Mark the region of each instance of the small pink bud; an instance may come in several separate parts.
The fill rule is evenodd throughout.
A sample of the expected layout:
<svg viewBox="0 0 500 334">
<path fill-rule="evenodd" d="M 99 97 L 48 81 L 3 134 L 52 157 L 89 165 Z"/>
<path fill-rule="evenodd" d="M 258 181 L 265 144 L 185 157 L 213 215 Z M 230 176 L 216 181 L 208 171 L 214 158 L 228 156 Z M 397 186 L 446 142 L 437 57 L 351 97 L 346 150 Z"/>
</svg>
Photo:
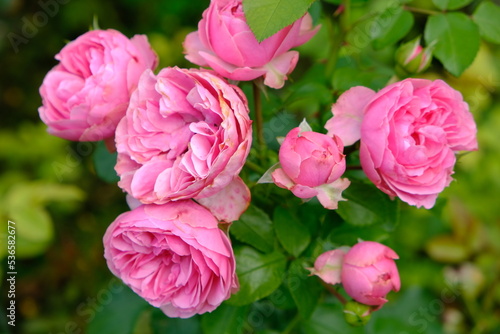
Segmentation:
<svg viewBox="0 0 500 334">
<path fill-rule="evenodd" d="M 340 248 L 339 249 L 328 251 L 320 255 L 316 260 L 314 264 L 314 268 L 310 268 L 311 274 L 319 277 L 325 282 L 329 284 L 336 284 L 341 282 L 341 275 L 342 263 L 345 255 L 348 248 L 344 250 Z"/>
</svg>

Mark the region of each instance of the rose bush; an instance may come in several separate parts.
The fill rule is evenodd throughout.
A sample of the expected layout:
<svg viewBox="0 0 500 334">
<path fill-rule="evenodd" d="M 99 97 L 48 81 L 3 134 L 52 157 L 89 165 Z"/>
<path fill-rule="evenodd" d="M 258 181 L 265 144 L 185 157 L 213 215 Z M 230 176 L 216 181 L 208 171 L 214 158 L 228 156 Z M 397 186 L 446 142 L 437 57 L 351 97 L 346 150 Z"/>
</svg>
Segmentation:
<svg viewBox="0 0 500 334">
<path fill-rule="evenodd" d="M 363 241 L 356 244 L 349 249 L 341 248 L 326 252 L 320 255 L 315 261 L 314 268 L 310 269 L 312 273 L 318 276 L 328 284 L 335 284 L 342 283 L 347 294 L 357 301 L 367 305 L 380 306 L 387 302 L 386 295 L 392 290 L 397 292 L 400 288 L 400 277 L 394 260 L 399 258 L 397 254 L 390 248 L 377 242 L 369 241 Z"/>
<path fill-rule="evenodd" d="M 212 0 L 207 10 L 204 11 L 202 20 L 198 23 L 198 30 L 189 34 L 185 39 L 184 46 L 187 59 L 193 63 L 202 66 L 209 66 L 224 77 L 234 80 L 248 81 L 263 76 L 265 85 L 274 88 L 282 88 L 284 82 L 295 67 L 299 57 L 298 52 L 289 50 L 306 42 L 315 35 L 318 29 L 312 27 L 312 20 L 308 12 L 301 18 L 260 43 L 256 39 L 246 21 L 243 9 L 242 0 Z"/>
<path fill-rule="evenodd" d="M 460 93 L 441 80 L 432 81 L 423 79 L 407 79 L 388 86 L 376 93 L 364 87 L 353 87 L 342 97 L 342 105 L 333 107 L 334 116 L 325 127 L 332 133 L 342 127 L 344 133 L 359 133 L 361 141 L 360 156 L 362 168 L 368 177 L 379 189 L 392 196 L 397 196 L 402 200 L 412 205 L 430 208 L 434 205 L 438 194 L 450 184 L 456 159 L 455 152 L 465 150 L 469 151 L 477 149 L 476 126 L 467 104 Z M 350 142 L 353 142 L 359 138 L 351 138 Z"/>
<path fill-rule="evenodd" d="M 212 311 L 238 289 L 238 282 L 235 273 L 235 260 L 229 239 L 218 227 L 218 222 L 209 211 L 190 200 L 186 200 L 159 205 L 143 205 L 122 214 L 109 226 L 104 236 L 104 255 L 111 272 L 118 277 L 135 292 L 155 307 L 159 307 L 167 316 L 185 318 Z"/>
<path fill-rule="evenodd" d="M 248 115 L 247 100 L 240 89 L 227 83 L 214 74 L 203 70 L 172 68 L 165 68 L 156 76 L 150 71 L 146 71 L 141 78 L 137 89 L 132 96 L 126 115 L 118 125 L 116 133 L 116 143 L 118 158 L 115 169 L 120 177 L 119 186 L 132 196 L 143 203 L 152 203 L 161 204 L 173 200 L 210 197 L 228 186 L 234 187 L 232 193 L 248 198 L 240 203 L 242 211 L 247 207 L 250 195 L 247 188 L 241 180 L 235 179 L 243 166 L 252 142 L 251 122 Z"/>
<path fill-rule="evenodd" d="M 136 87 L 142 73 L 147 69 L 155 69 L 159 60 L 149 44 L 146 35 L 135 35 L 131 40 L 116 30 L 94 30 L 86 33 L 66 45 L 55 57 L 60 63 L 48 72 L 40 88 L 40 93 L 43 105 L 39 109 L 39 116 L 48 127 L 48 132 L 56 136 L 70 140 L 81 141 L 93 141 L 102 140 L 113 136 L 117 124 L 124 115 L 128 105 L 131 93 Z"/>
<path fill-rule="evenodd" d="M 316 197 L 325 208 L 336 209 L 339 201 L 343 199 L 341 194 L 350 184 L 349 180 L 340 178 L 345 171 L 346 165 L 342 142 L 339 137 L 326 135 L 311 131 L 304 131 L 299 127 L 291 130 L 286 136 L 279 150 L 279 167 L 273 170 L 271 176 L 275 184 L 280 187 L 291 190 L 296 197 L 307 199 Z"/>
</svg>

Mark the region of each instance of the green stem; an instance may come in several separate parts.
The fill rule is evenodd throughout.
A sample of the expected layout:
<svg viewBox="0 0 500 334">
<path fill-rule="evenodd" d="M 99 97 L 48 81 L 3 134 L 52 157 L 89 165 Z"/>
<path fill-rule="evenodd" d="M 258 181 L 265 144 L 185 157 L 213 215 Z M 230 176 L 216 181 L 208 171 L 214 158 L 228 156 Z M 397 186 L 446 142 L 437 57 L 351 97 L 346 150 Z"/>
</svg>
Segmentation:
<svg viewBox="0 0 500 334">
<path fill-rule="evenodd" d="M 297 313 L 290 323 L 287 326 L 282 332 L 282 334 L 287 334 L 291 333 L 291 332 L 299 322 L 300 321 L 300 317 L 298 313 Z"/>
<path fill-rule="evenodd" d="M 334 296 L 344 305 L 348 302 L 347 301 L 333 286 L 322 281 L 322 285 Z"/>
<path fill-rule="evenodd" d="M 342 0 L 342 4 L 344 8 L 341 17 L 340 22 L 341 20 L 341 27 L 343 32 L 346 32 L 350 30 L 351 24 L 351 1 L 349 0 Z"/>
<path fill-rule="evenodd" d="M 411 12 L 428 15 L 435 15 L 440 14 L 440 12 L 432 10 L 421 8 L 414 7 L 408 6 L 404 5 L 406 6 L 403 6 L 403 9 Z"/>
<path fill-rule="evenodd" d="M 332 78 L 338 58 L 339 52 L 343 42 L 344 34 L 340 30 L 336 24 L 335 24 L 333 19 L 329 19 L 331 20 L 327 20 L 327 24 L 331 42 L 331 47 L 328 60 L 326 67 L 326 72 L 327 78 Z"/>
<path fill-rule="evenodd" d="M 259 88 L 255 82 L 253 82 L 253 97 L 254 101 L 255 121 L 258 148 L 261 159 L 263 158 L 263 154 L 265 146 L 265 143 L 263 129 L 263 117 L 262 112 L 261 93 Z"/>
<path fill-rule="evenodd" d="M 266 171 L 257 164 L 247 159 L 245 163 L 245 167 L 246 166 L 250 169 L 262 175 L 266 172 Z"/>
</svg>

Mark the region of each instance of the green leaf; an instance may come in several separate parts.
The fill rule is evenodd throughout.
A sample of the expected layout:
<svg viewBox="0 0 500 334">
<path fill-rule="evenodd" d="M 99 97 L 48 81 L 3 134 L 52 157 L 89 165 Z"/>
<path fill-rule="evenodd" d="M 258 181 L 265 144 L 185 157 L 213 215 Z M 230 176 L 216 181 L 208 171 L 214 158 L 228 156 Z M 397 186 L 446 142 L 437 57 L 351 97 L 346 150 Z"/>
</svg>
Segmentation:
<svg viewBox="0 0 500 334">
<path fill-rule="evenodd" d="M 183 319 L 179 318 L 168 318 L 161 310 L 157 308 L 153 308 L 151 313 L 150 325 L 154 334 L 174 333 L 191 334 L 203 334 L 202 330 L 201 323 L 200 319 L 201 317 L 197 315 L 190 318 Z M 136 326 L 137 334 L 141 334 L 146 333 L 144 329 Z"/>
<path fill-rule="evenodd" d="M 365 69 L 346 67 L 342 67 L 335 70 L 332 80 L 332 84 L 335 89 L 341 91 L 345 91 L 355 86 L 364 86 L 376 90 L 383 88 L 387 83 L 393 74 L 394 73 L 380 66 L 371 68 Z"/>
<path fill-rule="evenodd" d="M 308 319 L 311 315 L 319 299 L 322 289 L 317 277 L 315 276 L 310 276 L 310 272 L 306 269 L 307 264 L 303 259 L 298 259 L 291 263 L 286 280 L 287 287 L 303 319 Z"/>
<path fill-rule="evenodd" d="M 500 44 L 500 25 L 498 21 L 500 16 L 500 6 L 497 5 L 491 2 L 482 2 L 476 9 L 473 15 L 473 19 L 479 27 L 480 35 L 486 40 L 490 42 Z"/>
<path fill-rule="evenodd" d="M 114 169 L 117 159 L 117 152 L 110 153 L 107 149 L 103 141 L 97 142 L 97 145 L 93 157 L 94 165 L 97 175 L 104 181 L 110 183 L 115 183 L 119 181 L 119 177 Z"/>
<path fill-rule="evenodd" d="M 202 328 L 204 334 L 236 334 L 243 333 L 243 328 L 249 308 L 249 306 L 238 307 L 229 305 L 226 303 L 222 303 L 217 309 L 210 313 L 203 314 L 202 319 Z M 175 333 L 184 333 L 182 330 Z"/>
<path fill-rule="evenodd" d="M 425 28 L 425 38 L 427 45 L 437 40 L 437 42 L 434 54 L 451 74 L 458 76 L 472 63 L 479 49 L 480 38 L 478 26 L 468 17 L 464 13 L 454 12 L 455 13 L 438 14 L 429 18 Z"/>
<path fill-rule="evenodd" d="M 342 306 L 339 302 L 335 304 L 322 304 L 317 306 L 312 315 L 311 318 L 304 322 L 302 327 L 303 333 L 312 334 L 361 334 L 366 332 L 363 327 L 353 327 L 347 324 L 343 316 L 343 311 Z M 396 332 L 389 331 L 383 333 L 394 333 Z M 376 333 L 382 333 L 381 331 Z"/>
<path fill-rule="evenodd" d="M 404 10 L 400 7 L 390 7 L 379 16 L 372 25 L 379 29 L 372 29 L 373 47 L 378 50 L 395 43 L 404 37 L 412 28 L 414 21 L 413 15 L 409 12 Z"/>
<path fill-rule="evenodd" d="M 274 233 L 271 220 L 267 214 L 260 209 L 253 205 L 250 205 L 246 212 L 241 216 L 239 220 L 235 222 L 231 225 L 230 232 L 236 239 L 252 246 L 265 253 L 273 251 L 274 245 Z"/>
<path fill-rule="evenodd" d="M 273 215 L 274 225 L 277 237 L 284 249 L 289 253 L 297 257 L 306 249 L 310 242 L 311 236 L 308 228 L 300 222 L 297 216 L 288 210 L 282 207 L 277 207 L 275 210 Z"/>
<path fill-rule="evenodd" d="M 394 229 L 398 222 L 399 218 L 399 209 L 398 202 L 392 200 L 373 185 L 354 180 L 352 180 L 350 185 L 343 193 L 343 197 L 348 200 L 340 202 L 337 212 L 345 221 L 351 224 L 360 226 L 378 223 L 384 224 L 385 229 L 390 231 Z"/>
<path fill-rule="evenodd" d="M 248 304 L 265 297 L 269 295 L 280 286 L 285 274 L 286 260 L 284 255 L 276 251 L 269 254 L 263 254 L 250 247 L 244 246 L 235 250 L 236 264 L 236 270 L 240 285 L 240 290 L 228 300 L 228 304 L 240 306 Z"/>
<path fill-rule="evenodd" d="M 86 333 L 91 334 L 131 334 L 134 328 L 134 326 L 140 315 L 150 305 L 144 300 L 127 287 L 113 282 L 118 280 L 113 278 L 109 285 L 97 292 L 95 297 L 89 297 L 86 302 L 80 304 L 77 309 L 77 314 L 81 316 L 89 322 Z"/>
<path fill-rule="evenodd" d="M 442 10 L 455 10 L 463 7 L 471 3 L 474 0 L 432 0 L 435 6 Z"/>
<path fill-rule="evenodd" d="M 307 11 L 309 7 L 315 0 L 243 0 L 243 8 L 247 22 L 259 42 L 260 42 L 276 33 L 280 30 L 293 23 L 304 15 Z"/>
</svg>

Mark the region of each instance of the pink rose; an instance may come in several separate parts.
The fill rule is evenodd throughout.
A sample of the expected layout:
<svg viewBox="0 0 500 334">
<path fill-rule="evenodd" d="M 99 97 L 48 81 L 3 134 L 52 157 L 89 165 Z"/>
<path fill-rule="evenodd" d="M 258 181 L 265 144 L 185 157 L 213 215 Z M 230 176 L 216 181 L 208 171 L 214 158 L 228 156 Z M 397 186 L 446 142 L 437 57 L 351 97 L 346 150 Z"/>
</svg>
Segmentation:
<svg viewBox="0 0 500 334">
<path fill-rule="evenodd" d="M 399 258 L 397 254 L 390 248 L 377 242 L 367 241 L 363 241 L 348 249 L 341 248 L 323 253 L 315 261 L 314 268 L 310 269 L 312 274 L 316 275 L 329 284 L 335 284 L 342 283 L 347 294 L 360 303 L 376 306 L 380 306 L 387 302 L 386 295 L 392 290 L 397 292 L 400 288 L 400 277 L 394 260 Z"/>
<path fill-rule="evenodd" d="M 133 94 L 126 115 L 118 125 L 116 133 L 116 143 L 118 158 L 115 169 L 120 177 L 119 186 L 133 197 L 144 203 L 153 203 L 160 204 L 175 200 L 194 198 L 199 199 L 214 196 L 226 187 L 231 189 L 229 194 L 247 200 L 230 203 L 218 203 L 238 206 L 244 210 L 248 204 L 249 196 L 248 188 L 237 176 L 244 164 L 250 148 L 252 139 L 251 122 L 249 118 L 247 100 L 241 90 L 208 71 L 191 69 L 165 68 L 156 76 L 150 71 L 146 71 L 141 78 L 137 89 Z"/>
<path fill-rule="evenodd" d="M 259 43 L 246 22 L 243 10 L 242 0 L 212 0 L 198 25 L 198 31 L 189 34 L 184 43 L 186 58 L 193 63 L 202 66 L 209 66 L 223 76 L 230 79 L 248 81 L 264 76 L 264 83 L 268 86 L 274 88 L 281 88 L 287 78 L 287 74 L 291 73 L 295 67 L 299 56 L 298 52 L 289 50 L 306 42 L 313 37 L 319 28 L 312 29 L 312 19 L 308 13 L 300 19 Z"/>
<path fill-rule="evenodd" d="M 335 133 L 341 137 L 348 133 L 360 133 L 361 145 L 360 154 L 361 164 L 367 176 L 379 189 L 392 196 L 397 196 L 409 204 L 429 208 L 433 206 L 439 193 L 450 184 L 456 159 L 455 152 L 463 150 L 477 150 L 476 125 L 461 94 L 440 80 L 433 81 L 421 79 L 407 79 L 387 86 L 377 93 L 372 91 L 368 93 L 366 87 L 354 87 L 341 96 L 342 104 L 334 109 L 334 116 L 325 126 L 331 133 Z M 360 138 L 350 138 L 351 143 Z"/>
<path fill-rule="evenodd" d="M 218 227 L 218 222 L 209 211 L 189 199 L 160 205 L 143 205 L 122 214 L 109 226 L 104 236 L 104 255 L 110 270 L 135 292 L 155 307 L 159 307 L 167 316 L 185 318 L 212 311 L 239 288 L 235 268 L 235 259 L 229 239 Z"/>
<path fill-rule="evenodd" d="M 112 137 L 119 121 L 125 114 L 132 91 L 136 88 L 140 75 L 147 69 L 153 69 L 157 66 L 158 60 L 156 55 L 149 45 L 146 35 L 136 35 L 131 40 L 116 30 L 94 30 L 86 33 L 66 45 L 55 58 L 61 62 L 48 72 L 40 89 L 43 105 L 39 109 L 40 118 L 48 127 L 48 132 L 53 135 L 70 140 L 81 141 L 96 141 Z"/>
<path fill-rule="evenodd" d="M 328 209 L 336 209 L 339 200 L 343 200 L 341 194 L 351 183 L 346 179 L 341 179 L 340 176 L 345 172 L 346 166 L 345 157 L 342 153 L 343 149 L 342 141 L 336 136 L 330 136 L 310 131 L 304 131 L 298 127 L 291 130 L 286 136 L 279 150 L 279 166 L 271 172 L 272 179 L 277 186 L 291 190 L 296 197 L 303 198 L 317 197 L 321 204 Z"/>
</svg>

